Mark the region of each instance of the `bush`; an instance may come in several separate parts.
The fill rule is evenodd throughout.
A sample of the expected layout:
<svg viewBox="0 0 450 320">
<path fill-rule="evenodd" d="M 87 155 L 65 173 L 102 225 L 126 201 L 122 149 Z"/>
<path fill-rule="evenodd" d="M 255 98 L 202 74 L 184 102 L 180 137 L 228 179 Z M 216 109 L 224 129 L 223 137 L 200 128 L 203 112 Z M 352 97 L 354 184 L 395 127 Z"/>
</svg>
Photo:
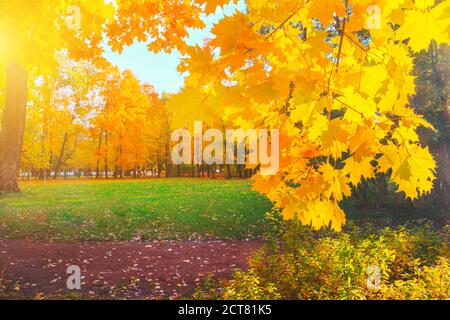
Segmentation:
<svg viewBox="0 0 450 320">
<path fill-rule="evenodd" d="M 252 269 L 247 272 L 237 271 L 234 275 L 234 280 L 228 283 L 226 289 L 223 294 L 223 299 L 234 300 L 261 300 L 280 299 L 281 297 L 275 285 L 270 282 L 266 282 L 262 286 L 260 279 L 256 274 L 255 270 Z"/>
<path fill-rule="evenodd" d="M 448 299 L 450 295 L 450 268 L 447 240 L 432 229 L 430 225 L 394 229 L 386 228 L 378 231 L 367 228 L 363 229 L 354 226 L 339 234 L 325 231 L 314 232 L 295 221 L 284 223 L 278 218 L 276 213 L 271 213 L 268 218 L 274 227 L 268 235 L 269 243 L 252 256 L 249 272 L 237 272 L 232 280 L 226 283 L 222 293 L 223 299 L 406 299 Z"/>
</svg>

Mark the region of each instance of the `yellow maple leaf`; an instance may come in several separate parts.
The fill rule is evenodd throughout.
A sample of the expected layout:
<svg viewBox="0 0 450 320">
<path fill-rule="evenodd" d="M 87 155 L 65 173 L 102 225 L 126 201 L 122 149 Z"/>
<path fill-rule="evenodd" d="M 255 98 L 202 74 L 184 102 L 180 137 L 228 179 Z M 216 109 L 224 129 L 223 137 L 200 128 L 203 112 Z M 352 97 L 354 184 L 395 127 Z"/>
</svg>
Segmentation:
<svg viewBox="0 0 450 320">
<path fill-rule="evenodd" d="M 417 53 L 423 49 L 427 49 L 432 39 L 440 43 L 444 43 L 449 42 L 450 8 L 450 1 L 444 1 L 432 9 L 428 9 L 435 1 L 417 1 L 417 5 L 420 10 L 411 10 L 406 13 L 405 21 L 401 28 L 398 30 L 397 35 L 400 39 L 409 39 L 408 45 Z"/>
</svg>

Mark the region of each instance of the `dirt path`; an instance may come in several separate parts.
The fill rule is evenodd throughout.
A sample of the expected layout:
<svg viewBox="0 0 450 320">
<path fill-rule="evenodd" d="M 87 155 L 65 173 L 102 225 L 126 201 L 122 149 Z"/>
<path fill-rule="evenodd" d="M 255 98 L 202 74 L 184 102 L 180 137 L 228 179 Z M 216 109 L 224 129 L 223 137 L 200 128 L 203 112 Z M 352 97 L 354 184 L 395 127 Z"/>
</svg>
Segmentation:
<svg viewBox="0 0 450 320">
<path fill-rule="evenodd" d="M 106 298 L 126 298 L 139 299 L 174 298 L 191 294 L 197 283 L 206 276 L 212 275 L 216 278 L 229 277 L 235 268 L 246 268 L 248 258 L 252 251 L 260 247 L 261 242 L 250 241 L 175 241 L 133 242 L 81 243 L 55 243 L 20 240 L 0 241 L 0 294 L 14 295 L 16 293 L 30 297 L 67 295 L 66 282 L 68 276 L 66 272 L 69 265 L 77 265 L 81 268 L 82 282 L 81 290 L 75 292 L 83 296 Z"/>
</svg>

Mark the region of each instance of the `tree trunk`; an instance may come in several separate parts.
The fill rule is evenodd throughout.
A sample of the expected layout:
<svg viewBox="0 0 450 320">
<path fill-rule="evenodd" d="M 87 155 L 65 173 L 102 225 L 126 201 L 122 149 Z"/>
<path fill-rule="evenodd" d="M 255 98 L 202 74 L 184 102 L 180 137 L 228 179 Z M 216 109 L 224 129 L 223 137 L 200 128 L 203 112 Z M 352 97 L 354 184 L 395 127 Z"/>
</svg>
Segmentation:
<svg viewBox="0 0 450 320">
<path fill-rule="evenodd" d="M 105 135 L 105 157 L 104 159 L 105 179 L 108 179 L 108 174 L 109 170 L 108 165 L 108 130 L 106 130 Z"/>
<path fill-rule="evenodd" d="M 68 134 L 67 131 L 64 135 L 63 142 L 61 148 L 59 157 L 57 163 L 55 167 L 55 170 L 53 178 L 56 179 L 58 176 L 63 160 L 64 153 L 68 138 Z"/>
<path fill-rule="evenodd" d="M 226 177 L 227 179 L 231 179 L 232 178 L 231 171 L 231 166 L 230 164 L 226 164 Z"/>
<path fill-rule="evenodd" d="M 101 152 L 100 154 L 102 143 L 103 131 L 102 129 L 100 130 L 98 146 L 97 150 L 98 154 L 98 157 L 96 165 L 96 178 L 99 179 L 101 174 L 100 169 L 100 158 Z"/>
<path fill-rule="evenodd" d="M 39 171 L 38 179 L 41 180 L 45 179 L 44 178 L 44 169 L 42 168 L 40 168 Z"/>
<path fill-rule="evenodd" d="M 167 142 L 165 146 L 165 158 L 166 176 L 167 178 L 171 176 L 170 163 L 169 145 L 169 142 Z M 168 139 L 167 141 L 169 141 Z"/>
<path fill-rule="evenodd" d="M 243 170 L 242 165 L 243 164 L 237 164 L 237 170 L 239 178 L 244 178 L 242 168 Z"/>
<path fill-rule="evenodd" d="M 27 98 L 27 84 L 26 73 L 23 67 L 14 61 L 9 59 L 7 68 L 6 96 L 0 135 L 0 193 L 20 192 L 17 180 L 17 175 L 20 165 L 20 158 L 23 140 L 25 125 L 26 108 Z"/>
</svg>

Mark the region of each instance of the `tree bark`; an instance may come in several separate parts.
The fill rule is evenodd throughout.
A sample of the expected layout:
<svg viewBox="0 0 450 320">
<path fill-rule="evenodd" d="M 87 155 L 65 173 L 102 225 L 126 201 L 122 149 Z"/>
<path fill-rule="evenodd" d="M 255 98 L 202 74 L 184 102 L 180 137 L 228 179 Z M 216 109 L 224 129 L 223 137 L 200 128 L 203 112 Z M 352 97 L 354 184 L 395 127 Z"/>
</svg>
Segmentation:
<svg viewBox="0 0 450 320">
<path fill-rule="evenodd" d="M 20 192 L 17 180 L 17 175 L 20 165 L 20 157 L 22 148 L 25 125 L 26 108 L 27 98 L 27 83 L 26 72 L 23 67 L 13 60 L 9 60 L 7 66 L 6 96 L 1 129 L 0 134 L 0 193 L 7 193 Z"/>
<path fill-rule="evenodd" d="M 166 176 L 167 178 L 171 176 L 170 163 L 169 145 L 168 139 L 165 146 L 165 162 Z"/>
<path fill-rule="evenodd" d="M 162 169 L 162 165 L 159 161 L 158 163 L 157 170 L 157 177 L 160 178 L 161 176 Z"/>
<path fill-rule="evenodd" d="M 105 154 L 104 163 L 105 179 L 108 179 L 108 174 L 109 170 L 108 165 L 108 130 L 106 130 L 105 135 Z"/>
<path fill-rule="evenodd" d="M 242 168 L 242 164 L 237 164 L 237 170 L 239 178 L 244 178 Z"/>
<path fill-rule="evenodd" d="M 64 153 L 68 138 L 68 134 L 67 131 L 64 135 L 63 142 L 61 148 L 59 157 L 57 163 L 55 167 L 53 179 L 57 179 L 63 160 Z"/>
<path fill-rule="evenodd" d="M 100 131 L 98 145 L 97 149 L 98 155 L 97 163 L 96 164 L 96 178 L 99 179 L 101 175 L 100 166 L 100 160 L 102 141 L 103 134 L 103 130 L 101 129 Z"/>
<path fill-rule="evenodd" d="M 231 166 L 230 164 L 226 164 L 226 177 L 227 179 L 231 179 L 232 178 L 231 171 Z"/>
</svg>

